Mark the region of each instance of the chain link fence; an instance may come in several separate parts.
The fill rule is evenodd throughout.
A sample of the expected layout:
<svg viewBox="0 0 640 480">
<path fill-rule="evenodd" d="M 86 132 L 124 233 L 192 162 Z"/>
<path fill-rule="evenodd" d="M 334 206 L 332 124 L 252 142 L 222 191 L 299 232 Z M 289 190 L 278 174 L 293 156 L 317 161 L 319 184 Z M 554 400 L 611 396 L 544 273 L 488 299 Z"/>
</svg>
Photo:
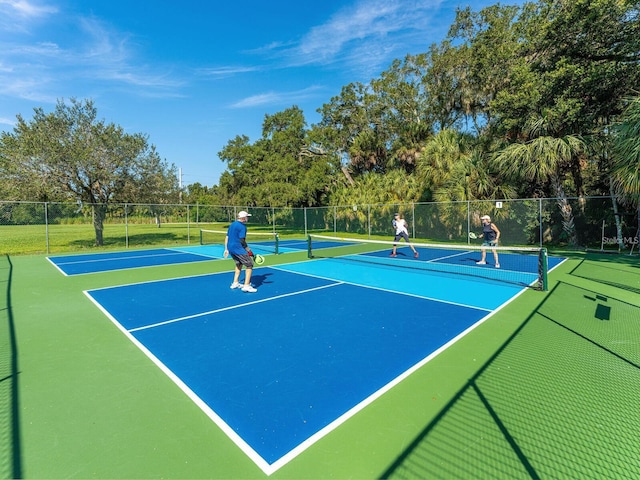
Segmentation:
<svg viewBox="0 0 640 480">
<path fill-rule="evenodd" d="M 481 233 L 481 215 L 489 214 L 502 233 L 502 244 L 508 246 L 524 246 L 529 245 L 619 251 L 638 251 L 638 213 L 624 209 L 613 197 L 580 197 L 582 198 L 494 200 L 438 203 L 376 204 L 307 208 L 230 206 L 170 204 L 120 204 L 98 205 L 48 202 L 20 202 L 0 201 L 0 253 L 24 254 L 74 252 L 99 248 L 107 249 L 198 244 L 200 229 L 219 229 L 227 227 L 241 209 L 251 212 L 250 230 L 278 232 L 281 236 L 302 237 L 311 232 L 341 236 L 392 237 L 391 219 L 396 211 L 402 213 L 409 224 L 412 238 L 427 242 L 469 243 L 469 232 Z"/>
</svg>

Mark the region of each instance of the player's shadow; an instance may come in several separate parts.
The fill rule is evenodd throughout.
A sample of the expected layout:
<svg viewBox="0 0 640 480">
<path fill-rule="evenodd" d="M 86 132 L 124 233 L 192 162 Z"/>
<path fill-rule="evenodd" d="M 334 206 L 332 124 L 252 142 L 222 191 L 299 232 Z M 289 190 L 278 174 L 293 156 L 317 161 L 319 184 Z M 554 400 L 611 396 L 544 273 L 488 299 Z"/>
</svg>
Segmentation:
<svg viewBox="0 0 640 480">
<path fill-rule="evenodd" d="M 251 278 L 251 282 L 256 288 L 261 286 L 265 284 L 269 284 L 273 283 L 272 279 L 267 278 L 273 275 L 272 273 L 266 273 L 262 274 L 260 273 L 256 273 L 258 274 L 253 274 Z"/>
</svg>

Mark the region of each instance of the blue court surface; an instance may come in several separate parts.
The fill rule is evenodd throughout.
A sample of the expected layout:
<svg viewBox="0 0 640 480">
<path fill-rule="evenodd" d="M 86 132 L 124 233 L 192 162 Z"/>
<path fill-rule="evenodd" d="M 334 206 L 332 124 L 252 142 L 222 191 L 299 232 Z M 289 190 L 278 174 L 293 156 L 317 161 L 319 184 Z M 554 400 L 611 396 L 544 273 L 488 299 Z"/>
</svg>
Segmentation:
<svg viewBox="0 0 640 480">
<path fill-rule="evenodd" d="M 343 259 L 324 259 L 255 269 L 252 280 L 259 292 L 251 294 L 229 289 L 233 274 L 228 272 L 105 288 L 85 292 L 90 299 L 184 391 L 266 474 L 272 473 L 356 413 L 523 291 L 523 287 L 490 280 L 482 281 L 449 274 L 360 263 L 346 266 Z"/>
<path fill-rule="evenodd" d="M 67 276 L 146 267 L 182 264 L 215 260 L 223 258 L 224 247 L 220 245 L 212 245 L 210 246 L 203 246 L 164 248 L 141 250 L 132 250 L 113 252 L 75 255 L 51 256 L 47 258 L 60 272 Z M 272 254 L 272 245 L 265 245 L 255 244 L 252 248 L 255 253 L 265 255 Z"/>
<path fill-rule="evenodd" d="M 64 276 L 78 275 L 137 268 L 180 264 L 215 260 L 223 258 L 224 247 L 220 245 L 198 245 L 183 247 L 150 249 L 146 250 L 130 250 L 113 252 L 54 256 L 46 257 Z M 307 249 L 307 240 L 285 240 L 280 242 L 280 253 L 295 252 Z M 274 241 L 250 242 L 252 252 L 266 256 L 274 253 L 275 245 Z M 324 242 L 324 248 L 337 245 L 344 245 L 346 243 Z"/>
</svg>

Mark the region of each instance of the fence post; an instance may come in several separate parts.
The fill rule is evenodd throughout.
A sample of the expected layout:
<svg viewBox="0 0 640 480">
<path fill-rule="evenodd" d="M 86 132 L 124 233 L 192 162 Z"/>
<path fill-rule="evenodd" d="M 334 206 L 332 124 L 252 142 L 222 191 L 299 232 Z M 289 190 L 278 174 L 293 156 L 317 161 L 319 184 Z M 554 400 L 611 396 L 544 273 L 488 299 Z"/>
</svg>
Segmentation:
<svg viewBox="0 0 640 480">
<path fill-rule="evenodd" d="M 307 216 L 307 207 L 304 207 L 304 211 L 303 209 L 304 215 L 304 226 L 305 236 L 309 235 L 308 234 Z"/>
<path fill-rule="evenodd" d="M 45 238 L 46 244 L 46 251 L 48 255 L 50 252 L 49 232 L 48 217 L 48 202 L 45 202 L 44 205 L 45 235 L 46 239 Z"/>
<path fill-rule="evenodd" d="M 471 201 L 467 200 L 467 236 L 467 243 L 470 244 L 470 237 L 469 235 L 471 230 L 470 229 L 470 223 L 471 225 L 470 216 L 470 202 Z"/>
<path fill-rule="evenodd" d="M 128 203 L 125 203 L 124 207 L 125 221 L 125 248 L 129 248 L 128 224 Z"/>
<path fill-rule="evenodd" d="M 415 241 L 416 235 L 416 231 L 415 212 L 415 203 L 413 202 L 411 202 L 412 222 L 412 237 Z"/>
<path fill-rule="evenodd" d="M 539 246 L 542 247 L 543 245 L 543 235 L 542 214 L 542 198 L 539 198 Z"/>
</svg>

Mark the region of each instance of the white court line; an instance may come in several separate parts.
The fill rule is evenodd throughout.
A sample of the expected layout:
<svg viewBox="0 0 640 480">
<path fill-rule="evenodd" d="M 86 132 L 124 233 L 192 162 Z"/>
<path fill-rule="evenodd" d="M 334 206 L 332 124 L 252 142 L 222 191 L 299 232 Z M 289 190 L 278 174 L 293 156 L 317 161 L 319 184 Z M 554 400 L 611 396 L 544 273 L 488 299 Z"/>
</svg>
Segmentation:
<svg viewBox="0 0 640 480">
<path fill-rule="evenodd" d="M 88 263 L 93 263 L 113 261 L 132 259 L 146 258 L 168 256 L 183 254 L 186 252 L 180 252 L 172 251 L 168 249 L 162 249 L 171 252 L 171 253 L 156 254 L 144 255 L 133 255 L 125 256 L 113 257 L 91 260 L 81 260 L 70 262 L 62 262 L 58 265 L 68 265 Z"/>
<path fill-rule="evenodd" d="M 263 299 L 213 310 L 169 320 L 127 330 L 130 332 L 135 332 L 187 320 L 226 311 L 253 305 L 279 299 L 311 292 L 344 284 L 344 281 L 332 284 L 316 287 L 309 289 L 293 292 Z"/>
<path fill-rule="evenodd" d="M 136 346 L 188 396 L 234 443 L 268 476 L 276 470 L 267 462 L 231 427 L 177 375 L 169 368 L 134 336 L 128 331 L 106 310 L 91 295 L 89 291 L 82 292 L 110 319 L 115 326 Z"/>
<path fill-rule="evenodd" d="M 57 264 L 50 259 L 52 258 L 47 257 L 46 258 L 59 272 L 65 276 L 68 276 L 68 274 L 61 269 L 58 264 Z"/>
<path fill-rule="evenodd" d="M 427 261 L 427 263 L 431 263 L 442 260 L 451 258 L 468 254 L 474 252 L 469 250 L 469 251 L 460 252 L 455 254 L 443 256 L 443 257 L 434 258 Z"/>
</svg>

